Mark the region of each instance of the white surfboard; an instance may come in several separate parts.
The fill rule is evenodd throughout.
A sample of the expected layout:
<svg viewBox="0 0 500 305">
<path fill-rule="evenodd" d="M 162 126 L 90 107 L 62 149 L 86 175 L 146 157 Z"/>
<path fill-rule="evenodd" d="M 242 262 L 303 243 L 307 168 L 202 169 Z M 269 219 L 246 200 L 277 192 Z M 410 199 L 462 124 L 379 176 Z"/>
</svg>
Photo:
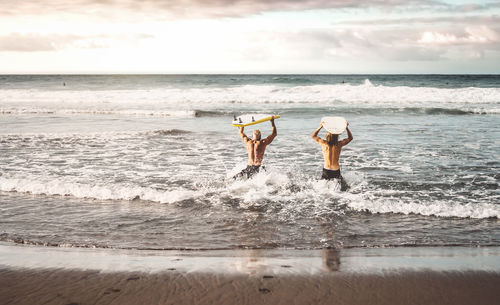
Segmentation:
<svg viewBox="0 0 500 305">
<path fill-rule="evenodd" d="M 245 114 L 234 118 L 232 122 L 232 126 L 239 127 L 249 126 L 252 125 L 257 124 L 271 120 L 272 118 L 276 119 L 280 118 L 280 115 L 262 114 Z"/>
<path fill-rule="evenodd" d="M 327 131 L 333 134 L 340 134 L 345 131 L 345 130 L 347 126 L 347 121 L 342 117 L 322 117 L 321 122 L 326 131 Z"/>
</svg>

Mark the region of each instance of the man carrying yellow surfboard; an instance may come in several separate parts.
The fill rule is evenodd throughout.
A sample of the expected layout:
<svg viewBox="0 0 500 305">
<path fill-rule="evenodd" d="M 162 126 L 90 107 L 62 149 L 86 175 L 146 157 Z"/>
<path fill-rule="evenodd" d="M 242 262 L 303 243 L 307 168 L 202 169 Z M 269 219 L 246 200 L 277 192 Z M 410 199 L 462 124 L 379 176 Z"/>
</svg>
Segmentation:
<svg viewBox="0 0 500 305">
<path fill-rule="evenodd" d="M 246 147 L 248 154 L 248 166 L 241 172 L 233 178 L 239 178 L 244 177 L 249 178 L 260 171 L 266 147 L 273 141 L 277 134 L 277 130 L 274 121 L 274 116 L 270 120 L 272 127 L 272 133 L 265 139 L 261 140 L 261 134 L 259 130 L 254 130 L 253 134 L 253 138 L 251 140 L 244 132 L 244 126 L 240 126 L 239 133 Z"/>
</svg>

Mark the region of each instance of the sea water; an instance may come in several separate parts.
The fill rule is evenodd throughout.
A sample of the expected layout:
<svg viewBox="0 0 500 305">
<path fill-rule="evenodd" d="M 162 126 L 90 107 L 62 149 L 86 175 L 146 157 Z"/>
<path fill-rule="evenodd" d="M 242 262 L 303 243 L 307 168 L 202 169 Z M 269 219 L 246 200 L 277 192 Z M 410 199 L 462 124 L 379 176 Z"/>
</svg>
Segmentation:
<svg viewBox="0 0 500 305">
<path fill-rule="evenodd" d="M 315 249 L 324 248 L 415 246 L 500 246 L 500 174 L 500 76 L 459 75 L 4 75 L 0 77 L 0 241 L 54 246 L 132 249 L 205 249 L 272 248 Z M 231 126 L 232 116 L 244 113 L 269 113 L 282 115 L 276 122 L 278 135 L 266 151 L 264 159 L 266 170 L 247 180 L 233 180 L 233 176 L 246 166 L 247 154 L 236 128 Z M 349 192 L 340 192 L 337 182 L 320 180 L 323 161 L 320 147 L 311 137 L 323 116 L 343 116 L 349 121 L 354 140 L 343 149 L 340 163 L 342 174 L 350 186 Z M 271 133 L 271 124 L 267 122 L 245 128 L 247 135 L 259 127 L 264 137 Z"/>
</svg>

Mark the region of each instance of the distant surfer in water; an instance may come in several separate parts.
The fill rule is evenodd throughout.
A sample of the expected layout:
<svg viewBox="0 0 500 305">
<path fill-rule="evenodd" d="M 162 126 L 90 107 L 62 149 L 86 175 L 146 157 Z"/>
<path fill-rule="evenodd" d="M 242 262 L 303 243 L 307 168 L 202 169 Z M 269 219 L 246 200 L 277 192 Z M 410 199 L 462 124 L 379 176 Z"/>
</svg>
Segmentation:
<svg viewBox="0 0 500 305">
<path fill-rule="evenodd" d="M 341 191 L 346 191 L 349 187 L 342 177 L 340 171 L 339 160 L 342 148 L 353 140 L 353 136 L 351 132 L 348 127 L 349 123 L 348 122 L 346 130 L 349 137 L 341 141 L 337 140 L 339 135 L 328 132 L 327 131 L 326 140 L 321 139 L 318 135 L 323 126 L 322 124 L 318 127 L 312 135 L 312 138 L 321 145 L 324 158 L 324 166 L 321 178 L 326 180 L 335 179 L 340 179 L 341 185 Z"/>
<path fill-rule="evenodd" d="M 261 134 L 259 130 L 254 130 L 253 134 L 253 138 L 251 140 L 244 132 L 244 127 L 240 127 L 239 133 L 246 147 L 248 154 L 248 166 L 241 172 L 233 178 L 239 178 L 244 177 L 249 178 L 260 171 L 266 147 L 273 141 L 277 134 L 277 130 L 274 121 L 274 117 L 270 120 L 272 127 L 272 134 L 263 140 L 261 140 Z"/>
</svg>

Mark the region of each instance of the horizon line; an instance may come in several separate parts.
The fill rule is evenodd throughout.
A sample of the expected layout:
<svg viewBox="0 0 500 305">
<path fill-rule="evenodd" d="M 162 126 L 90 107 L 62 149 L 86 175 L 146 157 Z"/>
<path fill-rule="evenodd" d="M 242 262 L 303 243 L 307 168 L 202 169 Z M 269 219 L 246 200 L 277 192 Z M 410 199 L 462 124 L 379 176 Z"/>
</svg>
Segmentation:
<svg viewBox="0 0 500 305">
<path fill-rule="evenodd" d="M 190 75 L 194 76 L 213 75 L 245 75 L 252 76 L 259 75 L 294 75 L 317 76 L 351 75 L 353 76 L 358 75 L 419 75 L 440 76 L 438 75 L 447 76 L 469 75 L 480 76 L 500 76 L 500 73 L 143 73 L 139 72 L 131 73 L 103 72 L 99 73 L 95 72 L 88 72 L 68 73 L 64 72 L 60 73 L 52 73 L 54 72 L 47 73 L 43 72 L 27 73 L 4 73 L 0 72 L 0 76 L 18 76 L 29 75 L 52 76 L 58 75 L 77 76 L 95 76 L 102 75 L 117 76 L 121 75 L 136 76 L 146 75 L 153 76 L 155 75 L 160 76 L 165 76 L 169 75 L 171 76 Z"/>
</svg>

